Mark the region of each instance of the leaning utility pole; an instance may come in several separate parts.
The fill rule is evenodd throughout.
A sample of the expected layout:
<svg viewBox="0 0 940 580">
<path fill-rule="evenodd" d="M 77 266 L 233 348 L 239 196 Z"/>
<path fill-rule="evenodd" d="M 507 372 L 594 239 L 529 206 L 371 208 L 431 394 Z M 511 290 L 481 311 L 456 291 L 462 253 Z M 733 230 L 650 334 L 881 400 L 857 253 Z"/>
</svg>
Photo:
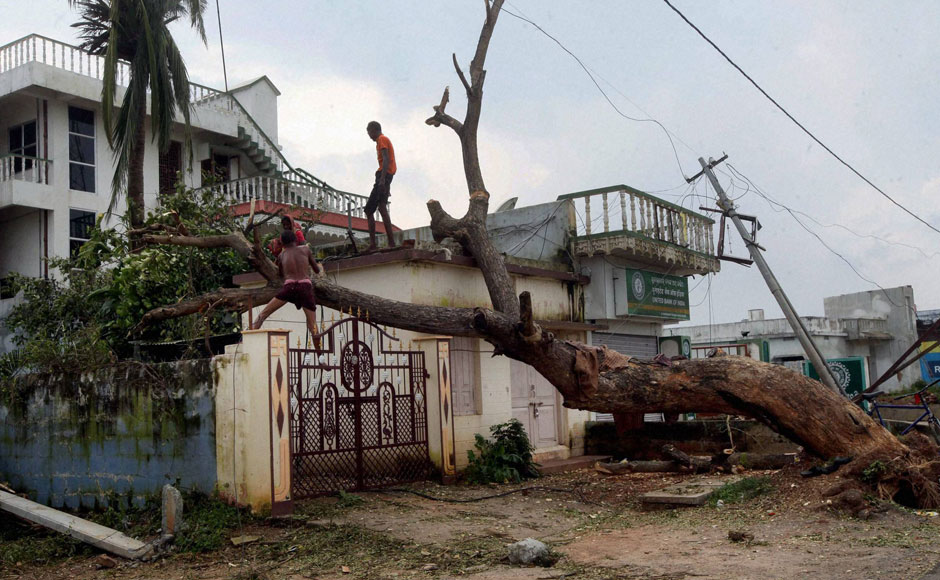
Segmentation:
<svg viewBox="0 0 940 580">
<path fill-rule="evenodd" d="M 727 197 L 712 169 L 716 165 L 726 159 L 726 155 L 717 161 L 710 159 L 707 164 L 703 158 L 699 158 L 703 173 L 708 177 L 718 196 L 718 204 L 725 216 L 732 220 L 749 251 L 751 258 L 758 268 L 774 297 L 794 331 L 803 349 L 816 370 L 823 384 L 837 393 L 842 393 L 804 323 L 799 317 L 761 253 L 761 248 L 754 240 L 734 208 L 733 204 Z M 689 180 L 696 179 L 697 175 Z"/>
</svg>

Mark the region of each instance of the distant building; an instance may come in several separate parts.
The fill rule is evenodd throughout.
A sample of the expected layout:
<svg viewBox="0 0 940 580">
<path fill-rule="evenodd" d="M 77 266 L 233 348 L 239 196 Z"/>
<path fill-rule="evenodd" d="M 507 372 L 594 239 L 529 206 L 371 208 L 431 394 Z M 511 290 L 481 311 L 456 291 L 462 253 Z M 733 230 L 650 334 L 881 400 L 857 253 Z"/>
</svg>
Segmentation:
<svg viewBox="0 0 940 580">
<path fill-rule="evenodd" d="M 801 317 L 826 360 L 859 358 L 868 384 L 885 372 L 918 338 L 918 317 L 911 286 L 893 288 L 826 297 L 824 301 L 824 317 Z M 690 326 L 668 329 L 670 335 L 691 337 L 693 358 L 702 357 L 711 347 L 720 347 L 730 354 L 742 355 L 777 364 L 783 364 L 802 372 L 807 358 L 786 318 L 764 320 L 762 310 L 750 310 L 748 319 L 740 322 Z M 891 377 L 883 384 L 884 389 L 891 391 L 903 388 L 921 377 L 919 365 L 913 365 Z"/>
</svg>

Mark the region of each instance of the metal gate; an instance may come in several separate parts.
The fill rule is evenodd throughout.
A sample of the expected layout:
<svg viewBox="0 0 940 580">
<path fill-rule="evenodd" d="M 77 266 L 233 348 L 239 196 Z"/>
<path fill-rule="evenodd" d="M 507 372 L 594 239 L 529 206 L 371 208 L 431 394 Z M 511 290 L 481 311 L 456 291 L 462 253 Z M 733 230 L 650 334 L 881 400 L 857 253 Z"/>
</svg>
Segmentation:
<svg viewBox="0 0 940 580">
<path fill-rule="evenodd" d="M 365 490 L 426 478 L 429 472 L 426 384 L 427 374 L 423 351 L 402 350 L 399 340 L 380 327 L 358 316 L 346 316 L 312 339 L 313 348 L 289 349 L 291 468 L 292 495 L 296 499 L 325 494 L 341 490 Z"/>
</svg>

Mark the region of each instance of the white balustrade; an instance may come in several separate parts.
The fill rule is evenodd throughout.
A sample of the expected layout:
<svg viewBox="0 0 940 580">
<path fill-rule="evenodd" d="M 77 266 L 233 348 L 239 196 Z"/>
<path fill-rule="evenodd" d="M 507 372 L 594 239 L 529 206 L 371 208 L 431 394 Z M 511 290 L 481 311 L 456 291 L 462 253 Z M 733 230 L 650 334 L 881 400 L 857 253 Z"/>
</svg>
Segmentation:
<svg viewBox="0 0 940 580">
<path fill-rule="evenodd" d="M 210 187 L 219 191 L 233 203 L 244 203 L 254 200 L 258 200 L 344 214 L 350 208 L 353 217 L 365 218 L 364 207 L 367 197 L 315 186 L 305 182 L 293 181 L 267 176 L 256 176 L 226 182 Z"/>
<path fill-rule="evenodd" d="M 22 181 L 35 183 L 50 184 L 50 173 L 49 168 L 51 161 L 44 159 L 12 154 L 0 156 L 0 182 L 15 181 Z"/>
<path fill-rule="evenodd" d="M 578 236 L 587 236 L 628 232 L 661 242 L 680 246 L 690 250 L 714 256 L 712 244 L 712 219 L 644 193 L 629 189 L 620 189 L 562 196 L 558 199 L 567 199 L 572 205 L 572 218 L 577 222 L 572 224 Z M 616 215 L 611 219 L 610 212 L 617 212 L 616 201 L 612 203 L 609 197 L 611 191 L 619 196 L 619 220 Z M 603 231 L 595 231 L 594 220 L 602 222 Z M 621 229 L 617 231 L 612 230 L 611 220 L 615 227 L 619 224 Z M 603 215 L 595 216 L 599 205 Z M 627 209 L 629 198 L 629 213 Z"/>
</svg>

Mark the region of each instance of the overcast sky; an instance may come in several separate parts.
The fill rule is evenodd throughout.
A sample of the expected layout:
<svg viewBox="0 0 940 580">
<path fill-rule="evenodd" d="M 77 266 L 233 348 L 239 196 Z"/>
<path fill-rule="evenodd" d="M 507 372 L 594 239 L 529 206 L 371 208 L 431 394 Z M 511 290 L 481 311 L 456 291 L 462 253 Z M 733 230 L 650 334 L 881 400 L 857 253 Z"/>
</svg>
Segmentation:
<svg viewBox="0 0 940 580">
<path fill-rule="evenodd" d="M 912 285 L 918 309 L 940 308 L 936 270 L 939 235 L 908 216 L 846 169 L 788 120 L 661 1 L 512 0 L 504 8 L 527 17 L 552 34 L 591 69 L 616 106 L 630 117 L 654 117 L 673 133 L 679 163 L 667 137 L 656 124 L 625 119 L 614 110 L 573 58 L 531 25 L 503 13 L 490 45 L 479 141 L 484 177 L 495 204 L 515 195 L 523 206 L 554 200 L 559 194 L 623 183 L 697 210 L 712 194 L 701 181 L 688 190 L 682 177 L 699 171 L 698 159 L 729 154 L 729 162 L 770 196 L 826 225 L 805 223 L 866 278 L 884 287 Z M 484 15 L 481 0 L 359 2 L 219 0 L 230 85 L 266 74 L 280 89 L 279 139 L 289 160 L 340 189 L 368 194 L 375 162 L 374 145 L 364 132 L 367 121 L 377 119 L 395 145 L 399 168 L 393 188 L 391 212 L 394 223 L 406 228 L 427 225 L 426 199 L 437 198 L 454 214 L 465 212 L 467 195 L 457 137 L 447 128 L 434 129 L 424 124 L 445 85 L 454 88 L 449 112 L 462 119 L 464 99 L 451 63 L 452 51 L 467 68 Z M 677 6 L 768 92 L 825 143 L 901 203 L 940 229 L 940 44 L 937 40 L 940 6 L 937 1 L 675 1 Z M 877 289 L 800 227 L 789 214 L 772 207 L 721 166 L 719 176 L 743 213 L 758 215 L 764 227 L 758 237 L 780 281 L 801 315 L 821 315 L 824 296 Z M 756 269 L 725 263 L 713 280 L 690 279 L 693 324 L 742 320 L 750 308 L 764 308 L 770 318 L 781 314 Z M 76 17 L 64 0 L 33 0 L 25 11 L 21 0 L 1 0 L 0 44 L 33 32 L 74 43 Z M 224 85 L 214 0 L 207 15 L 208 48 L 182 25 L 174 28 L 194 81 L 220 88 Z M 743 255 L 744 246 L 732 230 L 731 252 Z"/>
</svg>

